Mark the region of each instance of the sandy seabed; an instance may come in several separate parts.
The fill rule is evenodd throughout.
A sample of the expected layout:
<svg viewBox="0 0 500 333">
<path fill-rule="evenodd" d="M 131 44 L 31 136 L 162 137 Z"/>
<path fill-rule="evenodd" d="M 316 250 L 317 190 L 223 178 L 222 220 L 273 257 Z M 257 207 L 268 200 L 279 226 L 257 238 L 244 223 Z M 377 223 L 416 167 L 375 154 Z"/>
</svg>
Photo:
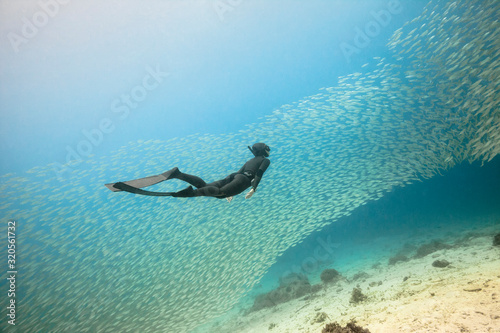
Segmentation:
<svg viewBox="0 0 500 333">
<path fill-rule="evenodd" d="M 497 225 L 466 236 L 452 248 L 440 250 L 421 258 L 411 260 L 393 265 L 388 265 L 389 256 L 377 266 L 365 268 L 362 263 L 352 267 L 351 273 L 362 271 L 368 274 L 368 278 L 349 282 L 347 279 L 325 287 L 320 292 L 269 308 L 247 314 L 242 314 L 213 328 L 215 332 L 272 332 L 285 333 L 302 332 L 306 333 L 321 332 L 323 327 L 330 322 L 339 322 L 342 326 L 354 319 L 358 325 L 375 333 L 418 332 L 500 332 L 500 247 L 492 245 L 493 235 L 500 231 Z M 367 297 L 365 301 L 355 304 L 350 303 L 353 287 L 359 287 Z M 449 261 L 450 265 L 444 268 L 433 267 L 432 262 L 442 259 Z"/>
</svg>

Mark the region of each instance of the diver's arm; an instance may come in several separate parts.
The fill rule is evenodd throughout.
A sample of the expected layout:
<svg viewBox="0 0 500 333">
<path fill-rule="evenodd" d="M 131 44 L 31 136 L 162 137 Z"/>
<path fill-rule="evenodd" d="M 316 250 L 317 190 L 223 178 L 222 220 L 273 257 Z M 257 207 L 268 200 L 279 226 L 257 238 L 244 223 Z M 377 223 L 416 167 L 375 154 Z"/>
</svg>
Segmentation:
<svg viewBox="0 0 500 333">
<path fill-rule="evenodd" d="M 253 185 L 252 188 L 254 192 L 255 192 L 260 181 L 264 173 L 267 169 L 270 164 L 270 160 L 268 159 L 264 159 L 261 163 L 261 164 L 259 168 L 256 173 L 255 177 L 253 181 Z"/>
<path fill-rule="evenodd" d="M 270 160 L 266 159 L 264 159 L 261 163 L 260 167 L 257 171 L 255 176 L 252 182 L 254 184 L 253 185 L 250 191 L 246 194 L 245 198 L 247 199 L 251 198 L 256 191 L 258 185 L 264 173 L 270 164 Z"/>
</svg>

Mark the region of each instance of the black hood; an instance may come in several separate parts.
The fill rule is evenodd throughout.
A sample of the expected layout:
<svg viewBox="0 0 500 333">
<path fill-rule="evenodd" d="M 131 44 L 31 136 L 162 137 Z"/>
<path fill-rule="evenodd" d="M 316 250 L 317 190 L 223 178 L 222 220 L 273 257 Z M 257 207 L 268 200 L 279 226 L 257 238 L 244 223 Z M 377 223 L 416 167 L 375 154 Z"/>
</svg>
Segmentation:
<svg viewBox="0 0 500 333">
<path fill-rule="evenodd" d="M 251 147 L 253 148 L 248 147 L 255 157 L 260 156 L 269 157 L 270 147 L 268 146 L 264 143 L 256 143 Z"/>
</svg>

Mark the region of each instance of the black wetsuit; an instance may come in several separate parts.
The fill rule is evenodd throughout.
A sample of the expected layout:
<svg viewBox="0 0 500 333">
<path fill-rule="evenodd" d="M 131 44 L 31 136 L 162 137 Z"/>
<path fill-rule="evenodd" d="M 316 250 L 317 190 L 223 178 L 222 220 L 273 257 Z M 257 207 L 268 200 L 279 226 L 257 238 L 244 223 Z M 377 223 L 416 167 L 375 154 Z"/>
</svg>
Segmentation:
<svg viewBox="0 0 500 333">
<path fill-rule="evenodd" d="M 199 177 L 179 172 L 173 177 L 187 182 L 193 186 L 194 186 L 198 189 L 193 189 L 190 187 L 184 190 L 172 194 L 173 197 L 184 197 L 207 196 L 219 198 L 221 199 L 236 195 L 241 193 L 251 186 L 256 190 L 262 176 L 270 164 L 270 160 L 262 156 L 258 156 L 247 161 L 243 167 L 238 172 L 234 173 L 223 179 L 207 184 Z"/>
</svg>

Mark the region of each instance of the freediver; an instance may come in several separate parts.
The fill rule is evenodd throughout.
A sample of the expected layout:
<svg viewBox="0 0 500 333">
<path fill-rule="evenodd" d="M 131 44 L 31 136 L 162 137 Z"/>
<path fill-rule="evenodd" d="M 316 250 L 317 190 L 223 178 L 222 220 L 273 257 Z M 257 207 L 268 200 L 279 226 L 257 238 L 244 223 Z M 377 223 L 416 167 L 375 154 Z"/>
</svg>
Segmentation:
<svg viewBox="0 0 500 333">
<path fill-rule="evenodd" d="M 111 191 L 124 191 L 137 194 L 155 196 L 190 197 L 205 196 L 219 198 L 219 199 L 226 198 L 230 203 L 234 196 L 241 193 L 250 187 L 252 187 L 245 197 L 247 199 L 251 198 L 256 191 L 259 184 L 264 173 L 270 164 L 269 155 L 270 157 L 270 147 L 263 143 L 255 143 L 252 147 L 248 147 L 254 156 L 252 159 L 248 160 L 238 172 L 231 174 L 225 178 L 208 184 L 202 179 L 196 176 L 183 173 L 176 167 L 162 174 L 124 182 L 105 184 Z M 170 179 L 178 179 L 186 182 L 192 185 L 185 189 L 177 192 L 154 192 L 140 189 Z"/>
</svg>

